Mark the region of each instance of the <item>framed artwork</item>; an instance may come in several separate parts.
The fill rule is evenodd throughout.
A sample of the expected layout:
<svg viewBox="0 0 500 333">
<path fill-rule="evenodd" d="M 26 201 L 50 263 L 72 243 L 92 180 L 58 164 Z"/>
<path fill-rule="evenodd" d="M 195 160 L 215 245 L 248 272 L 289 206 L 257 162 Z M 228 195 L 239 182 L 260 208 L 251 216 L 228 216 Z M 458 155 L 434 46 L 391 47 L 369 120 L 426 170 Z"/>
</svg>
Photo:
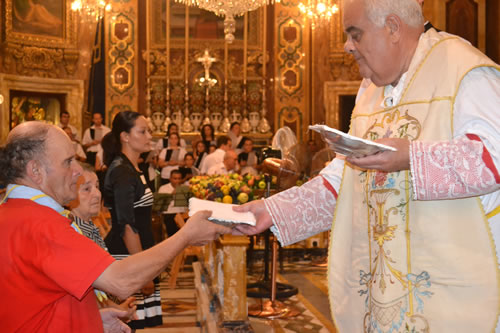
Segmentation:
<svg viewBox="0 0 500 333">
<path fill-rule="evenodd" d="M 6 0 L 5 23 L 6 39 L 8 42 L 28 44 L 29 45 L 45 47 L 59 47 L 64 48 L 76 46 L 76 31 L 75 14 L 70 7 L 70 3 L 65 0 Z"/>
<path fill-rule="evenodd" d="M 55 124 L 59 122 L 59 116 L 61 109 L 65 104 L 65 94 L 38 93 L 36 92 L 20 91 L 14 90 L 10 92 L 10 130 L 21 123 L 32 120 L 44 121 L 50 123 Z"/>
</svg>

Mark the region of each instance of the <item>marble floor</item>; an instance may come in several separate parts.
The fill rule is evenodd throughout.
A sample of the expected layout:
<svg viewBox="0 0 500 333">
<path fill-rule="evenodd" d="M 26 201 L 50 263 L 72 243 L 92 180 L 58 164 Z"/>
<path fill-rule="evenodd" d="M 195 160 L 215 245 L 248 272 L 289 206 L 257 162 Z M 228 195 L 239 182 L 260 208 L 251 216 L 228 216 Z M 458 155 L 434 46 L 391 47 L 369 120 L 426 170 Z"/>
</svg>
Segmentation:
<svg viewBox="0 0 500 333">
<path fill-rule="evenodd" d="M 280 282 L 287 283 L 297 287 L 300 293 L 282 301 L 287 305 L 291 306 L 298 310 L 298 316 L 287 319 L 265 319 L 250 317 L 251 330 L 247 332 L 264 333 L 319 333 L 336 332 L 330 316 L 326 283 L 326 267 L 318 266 L 311 260 L 300 260 L 302 261 L 285 262 L 278 276 Z M 177 288 L 168 290 L 166 283 L 167 279 L 163 279 L 161 283 L 161 289 L 163 316 L 163 326 L 136 331 L 139 333 L 183 333 L 200 332 L 200 328 L 197 322 L 196 311 L 196 295 L 194 287 L 194 274 L 191 265 L 187 264 L 180 273 L 177 282 Z M 259 263 L 254 263 L 249 269 L 248 282 L 260 281 L 264 277 Z M 248 298 L 249 305 L 258 304 L 268 299 Z M 224 332 L 233 332 L 231 328 L 226 328 Z"/>
</svg>

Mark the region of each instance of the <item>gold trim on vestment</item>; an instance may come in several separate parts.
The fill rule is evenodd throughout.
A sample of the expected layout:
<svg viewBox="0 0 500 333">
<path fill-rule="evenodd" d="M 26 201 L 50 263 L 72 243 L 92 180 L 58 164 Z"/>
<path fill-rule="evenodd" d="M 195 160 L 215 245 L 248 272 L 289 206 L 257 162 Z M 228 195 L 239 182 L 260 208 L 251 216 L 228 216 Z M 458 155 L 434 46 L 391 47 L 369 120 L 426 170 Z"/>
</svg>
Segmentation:
<svg viewBox="0 0 500 333">
<path fill-rule="evenodd" d="M 498 206 L 493 210 L 490 213 L 486 214 L 486 217 L 489 219 L 499 214 L 500 212 L 500 205 Z"/>
<path fill-rule="evenodd" d="M 332 299 L 330 294 L 331 290 L 329 283 L 330 274 L 333 268 L 330 260 L 332 260 L 332 249 L 333 245 L 334 229 L 336 221 L 337 212 L 338 212 L 337 208 L 337 204 L 339 201 L 341 195 L 344 182 L 345 178 L 344 178 L 346 170 L 348 163 L 344 161 L 344 165 L 342 174 L 341 183 L 337 194 L 337 198 L 335 204 L 334 214 L 331 229 L 330 235 L 330 239 L 328 251 L 327 277 L 328 289 L 328 297 L 329 301 Z M 339 327 L 336 320 L 333 309 L 333 305 L 330 303 L 330 311 L 331 315 L 335 328 Z"/>
</svg>

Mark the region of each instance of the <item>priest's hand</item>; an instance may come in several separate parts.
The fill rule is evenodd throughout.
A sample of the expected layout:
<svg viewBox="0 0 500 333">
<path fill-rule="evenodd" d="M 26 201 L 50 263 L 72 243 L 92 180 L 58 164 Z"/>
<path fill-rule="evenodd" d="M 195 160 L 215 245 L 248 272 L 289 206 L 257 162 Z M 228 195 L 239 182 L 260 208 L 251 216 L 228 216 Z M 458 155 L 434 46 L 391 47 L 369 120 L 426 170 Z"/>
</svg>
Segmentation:
<svg viewBox="0 0 500 333">
<path fill-rule="evenodd" d="M 396 151 L 386 151 L 363 157 L 347 157 L 346 161 L 353 165 L 363 169 L 384 171 L 385 172 L 393 172 L 403 170 L 410 170 L 410 162 L 409 153 L 410 141 L 406 139 L 392 138 L 383 138 L 375 141 L 378 143 L 394 147 L 398 150 Z"/>
<path fill-rule="evenodd" d="M 256 219 L 256 226 L 251 226 L 247 224 L 237 224 L 233 229 L 233 235 L 253 235 L 258 234 L 270 228 L 273 224 L 272 219 L 266 208 L 263 200 L 257 200 L 245 204 L 240 206 L 234 206 L 233 210 L 237 212 L 252 212 Z"/>
</svg>

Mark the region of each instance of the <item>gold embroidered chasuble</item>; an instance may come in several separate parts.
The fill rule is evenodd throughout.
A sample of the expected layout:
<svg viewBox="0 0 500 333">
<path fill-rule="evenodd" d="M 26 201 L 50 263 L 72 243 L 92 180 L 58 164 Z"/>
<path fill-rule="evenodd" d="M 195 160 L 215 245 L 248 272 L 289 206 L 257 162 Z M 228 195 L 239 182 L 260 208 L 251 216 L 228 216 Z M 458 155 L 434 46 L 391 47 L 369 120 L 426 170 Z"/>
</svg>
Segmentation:
<svg viewBox="0 0 500 333">
<path fill-rule="evenodd" d="M 432 201 L 417 201 L 412 199 L 412 177 L 409 171 L 388 173 L 353 169 L 346 163 L 333 222 L 329 255 L 329 298 L 335 323 L 340 333 L 371 332 L 493 332 L 499 315 L 499 294 L 497 258 L 490 231 L 480 200 L 476 198 Z M 461 80 L 471 70 L 479 66 L 495 66 L 492 61 L 456 37 L 445 38 L 431 29 L 421 38 L 418 48 L 424 56 L 413 60 L 408 72 L 401 99 L 394 107 L 382 108 L 384 88 L 371 85 L 361 97 L 353 113 L 350 134 L 373 140 L 385 137 L 393 137 L 427 141 L 451 140 L 453 136 L 453 104 Z"/>
</svg>

